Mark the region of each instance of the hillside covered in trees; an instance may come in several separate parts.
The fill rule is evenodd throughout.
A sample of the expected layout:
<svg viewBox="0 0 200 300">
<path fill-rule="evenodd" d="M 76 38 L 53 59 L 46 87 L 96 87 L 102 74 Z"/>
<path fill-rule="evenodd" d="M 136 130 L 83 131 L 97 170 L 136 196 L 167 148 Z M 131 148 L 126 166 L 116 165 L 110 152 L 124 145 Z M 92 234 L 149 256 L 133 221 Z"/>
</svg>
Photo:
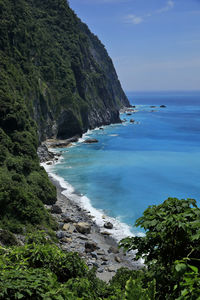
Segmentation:
<svg viewBox="0 0 200 300">
<path fill-rule="evenodd" d="M 86 25 L 82 23 L 71 9 L 65 0 L 46 0 L 42 1 L 36 0 L 0 0 L 0 200 L 1 212 L 0 227 L 20 232 L 25 224 L 30 225 L 40 224 L 52 226 L 50 218 L 42 204 L 53 204 L 56 200 L 56 193 L 45 172 L 39 165 L 36 151 L 39 143 L 47 138 L 67 138 L 76 135 L 80 135 L 88 129 L 105 124 L 120 122 L 119 115 L 119 109 L 129 103 L 121 87 L 111 60 L 104 47 L 96 36 L 91 33 Z"/>
</svg>

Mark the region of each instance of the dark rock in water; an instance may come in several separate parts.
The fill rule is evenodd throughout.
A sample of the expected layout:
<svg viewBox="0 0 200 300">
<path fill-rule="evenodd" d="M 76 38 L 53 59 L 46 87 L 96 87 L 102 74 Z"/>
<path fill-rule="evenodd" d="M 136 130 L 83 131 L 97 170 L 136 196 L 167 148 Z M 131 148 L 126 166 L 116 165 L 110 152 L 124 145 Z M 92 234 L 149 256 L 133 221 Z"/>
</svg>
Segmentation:
<svg viewBox="0 0 200 300">
<path fill-rule="evenodd" d="M 62 213 L 62 209 L 57 205 L 53 205 L 51 209 L 51 213 L 57 214 L 61 214 Z"/>
<path fill-rule="evenodd" d="M 160 105 L 161 108 L 166 108 L 166 105 Z"/>
<path fill-rule="evenodd" d="M 98 143 L 98 140 L 96 139 L 88 139 L 83 142 L 85 143 L 89 143 L 87 144 L 94 143 Z"/>
<path fill-rule="evenodd" d="M 113 228 L 113 224 L 110 222 L 106 222 L 104 225 L 105 228 L 108 229 L 112 229 Z"/>
<path fill-rule="evenodd" d="M 128 113 L 125 115 L 129 116 L 133 114 L 132 113 Z"/>
<path fill-rule="evenodd" d="M 136 120 L 132 119 L 131 118 L 130 123 L 134 123 L 135 121 Z"/>
<path fill-rule="evenodd" d="M 105 129 L 101 127 L 98 129 L 103 130 Z"/>
<path fill-rule="evenodd" d="M 155 108 L 157 106 L 151 105 L 150 108 Z"/>
<path fill-rule="evenodd" d="M 88 252 L 93 252 L 98 249 L 97 244 L 94 242 L 89 242 L 89 241 L 85 243 L 85 251 Z"/>
<path fill-rule="evenodd" d="M 119 249 L 116 247 L 111 246 L 108 251 L 110 253 L 114 253 L 115 254 L 119 253 Z"/>
</svg>

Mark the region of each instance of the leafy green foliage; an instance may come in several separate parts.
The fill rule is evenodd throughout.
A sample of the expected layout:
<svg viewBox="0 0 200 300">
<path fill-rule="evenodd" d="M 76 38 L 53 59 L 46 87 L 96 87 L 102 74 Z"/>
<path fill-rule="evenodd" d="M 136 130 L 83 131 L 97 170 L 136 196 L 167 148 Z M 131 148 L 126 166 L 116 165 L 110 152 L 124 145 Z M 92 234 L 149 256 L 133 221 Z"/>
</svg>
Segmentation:
<svg viewBox="0 0 200 300">
<path fill-rule="evenodd" d="M 146 282 L 149 279 L 146 279 L 146 274 L 145 269 L 143 270 L 130 270 L 127 268 L 123 267 L 119 269 L 118 269 L 115 276 L 111 279 L 110 284 L 111 287 L 118 286 L 119 289 L 124 290 L 127 282 L 130 278 L 133 280 L 137 280 L 144 283 L 145 286 Z"/>
<path fill-rule="evenodd" d="M 91 300 L 95 299 L 96 293 L 95 295 L 95 291 L 92 290 L 91 285 L 91 284 L 87 278 L 75 278 L 77 279 L 72 279 L 68 280 L 66 286 L 69 290 L 73 292 L 73 293 L 77 298 L 81 298 Z"/>
<path fill-rule="evenodd" d="M 72 292 L 68 287 L 75 286 L 77 284 L 72 285 L 68 280 L 74 278 L 83 277 L 87 275 L 87 268 L 84 262 L 80 258 L 77 253 L 67 253 L 60 250 L 47 236 L 44 232 L 39 232 L 35 234 L 30 234 L 27 238 L 29 243 L 24 246 L 20 246 L 11 248 L 0 248 L 0 299 L 62 299 L 78 299 L 77 294 Z"/>
<path fill-rule="evenodd" d="M 129 249 L 138 249 L 137 258 L 141 257 L 145 258 L 146 264 L 151 263 L 154 259 L 166 266 L 177 259 L 187 256 L 188 253 L 196 247 L 198 252 L 198 243 L 196 242 L 200 236 L 199 226 L 200 224 L 200 210 L 196 205 L 196 201 L 192 199 L 184 200 L 179 200 L 175 198 L 170 198 L 162 204 L 157 206 L 151 206 L 145 211 L 143 216 L 136 221 L 136 226 L 140 226 L 146 230 L 146 234 L 145 237 L 136 237 L 131 240 L 125 240 L 120 244 Z M 129 241 L 131 242 L 129 247 Z"/>
<path fill-rule="evenodd" d="M 170 198 L 160 205 L 149 207 L 145 212 L 143 217 L 137 220 L 137 224 L 143 225 L 146 230 L 146 236 L 142 237 L 129 238 L 122 240 L 120 244 L 128 249 L 134 249 L 138 248 L 137 258 L 143 257 L 146 261 L 146 268 L 136 271 L 132 271 L 125 268 L 119 269 L 108 285 L 96 277 L 95 268 L 89 271 L 86 265 L 80 258 L 77 253 L 70 253 L 64 252 L 55 245 L 49 237 L 48 233 L 42 231 L 36 234 L 30 234 L 27 238 L 27 244 L 24 246 L 15 246 L 11 248 L 0 248 L 0 299 L 68 299 L 85 299 L 89 300 L 96 299 L 121 300 L 138 299 L 144 300 L 165 299 L 173 299 L 177 300 L 188 299 L 194 300 L 199 299 L 200 288 L 199 255 L 199 242 L 198 238 L 199 226 L 199 209 L 196 205 L 196 201 L 191 199 L 185 200 L 179 200 L 174 198 Z M 173 249 L 168 249 L 168 255 L 165 254 L 169 245 L 173 245 Z M 179 220 L 179 223 L 174 224 L 173 220 Z M 160 222 L 155 222 L 158 218 Z M 157 226 L 162 229 L 158 230 Z M 38 276 L 36 280 L 36 273 Z"/>
<path fill-rule="evenodd" d="M 49 181 L 44 169 L 39 167 L 39 163 L 36 152 L 38 144 L 37 129 L 35 124 L 31 119 L 24 102 L 21 97 L 19 92 L 10 88 L 8 82 L 0 82 L 0 142 L 2 151 L 0 155 L 0 204 L 1 208 L 0 215 L 0 227 L 16 232 L 22 231 L 22 228 L 28 224 L 36 225 L 42 224 L 48 227 L 53 225 L 48 214 L 45 210 L 42 203 L 54 203 L 56 200 L 56 192 L 55 188 Z M 30 181 L 33 176 L 38 177 L 37 181 Z M 2 74 L 6 75 L 5 70 L 2 70 Z"/>
<path fill-rule="evenodd" d="M 134 280 L 130 278 L 127 282 L 125 288 L 125 296 L 124 300 L 131 300 L 135 299 L 146 300 L 155 300 L 156 298 L 156 284 L 155 280 L 154 280 L 148 284 L 148 288 L 144 289 L 142 286 L 140 281 L 136 280 Z"/>
<path fill-rule="evenodd" d="M 50 290 L 56 287 L 56 277 L 50 272 L 44 269 L 24 269 L 26 270 L 20 269 L 21 270 L 15 269 L 10 269 L 0 273 L 0 299 L 44 299 L 45 293 Z"/>
<path fill-rule="evenodd" d="M 195 262 L 193 261 L 200 261 L 199 259 L 193 259 L 185 258 L 183 259 L 175 262 L 175 270 L 177 274 L 177 277 L 181 279 L 180 280 L 174 288 L 175 291 L 178 290 L 180 296 L 176 299 L 178 300 L 182 300 L 184 299 L 189 300 L 189 299 L 193 300 L 200 299 L 200 275 L 199 268 L 193 265 L 190 264 Z"/>
<path fill-rule="evenodd" d="M 200 233 L 199 229 L 200 223 L 200 209 L 196 206 L 196 201 L 192 199 L 184 200 L 179 200 L 175 198 L 168 198 L 163 204 L 151 206 L 144 212 L 143 216 L 136 221 L 136 226 L 140 226 L 146 230 L 146 235 L 143 237 L 139 237 L 127 238 L 121 241 L 120 245 L 127 250 L 137 250 L 136 259 L 143 258 L 148 268 L 150 277 L 155 278 L 157 285 L 157 291 L 159 291 L 159 300 L 164 298 L 169 299 L 173 294 L 174 300 L 178 293 L 178 289 L 174 294 L 174 286 L 182 279 L 177 277 L 174 271 L 174 264 L 176 260 L 180 260 L 186 257 L 193 257 L 193 262 L 194 266 L 199 268 L 199 261 L 194 259 L 199 258 L 200 252 L 199 242 L 200 238 Z"/>
<path fill-rule="evenodd" d="M 112 300 L 123 299 L 125 293 L 124 288 L 120 289 L 118 285 L 115 286 L 116 280 L 113 280 L 112 284 L 107 284 L 96 277 L 95 272 L 95 268 L 89 271 L 86 265 L 80 258 L 77 253 L 69 253 L 61 251 L 47 236 L 43 231 L 36 234 L 29 234 L 27 239 L 29 243 L 24 246 L 17 246 L 10 248 L 4 248 L 0 247 L 0 299 L 35 299 L 48 299 L 63 300 L 68 299 L 73 300 L 77 299 L 88 300 L 108 299 Z"/>
<path fill-rule="evenodd" d="M 4 259 L 5 261 L 9 260 L 14 263 L 17 264 L 25 260 L 25 263 L 28 268 L 43 268 L 51 270 L 57 277 L 60 282 L 66 281 L 70 278 L 77 277 L 83 277 L 86 273 L 87 267 L 79 257 L 77 253 L 66 253 L 60 250 L 57 246 L 53 245 L 46 243 L 48 244 L 28 244 L 24 246 L 20 247 L 14 248 L 7 253 L 4 254 Z"/>
</svg>

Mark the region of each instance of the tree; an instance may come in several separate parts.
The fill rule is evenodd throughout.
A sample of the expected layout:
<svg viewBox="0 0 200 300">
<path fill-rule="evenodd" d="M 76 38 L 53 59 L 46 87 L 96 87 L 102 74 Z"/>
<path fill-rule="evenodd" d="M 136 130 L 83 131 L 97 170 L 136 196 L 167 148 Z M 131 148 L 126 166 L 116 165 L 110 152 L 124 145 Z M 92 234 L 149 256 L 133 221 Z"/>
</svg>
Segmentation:
<svg viewBox="0 0 200 300">
<path fill-rule="evenodd" d="M 180 200 L 176 198 L 168 198 L 163 204 L 150 206 L 145 211 L 142 217 L 136 221 L 136 227 L 140 226 L 146 231 L 146 235 L 143 237 L 135 237 L 123 239 L 119 245 L 129 251 L 132 250 L 137 250 L 135 259 L 143 258 L 152 277 L 156 279 L 157 284 L 157 288 L 160 292 L 160 299 L 168 299 L 166 295 L 172 295 L 175 285 L 179 279 L 174 274 L 174 264 L 176 260 L 180 260 L 186 257 L 193 259 L 192 265 L 199 267 L 199 261 L 195 260 L 200 254 L 200 246 L 199 242 L 200 238 L 200 209 L 198 208 L 194 199 Z"/>
</svg>

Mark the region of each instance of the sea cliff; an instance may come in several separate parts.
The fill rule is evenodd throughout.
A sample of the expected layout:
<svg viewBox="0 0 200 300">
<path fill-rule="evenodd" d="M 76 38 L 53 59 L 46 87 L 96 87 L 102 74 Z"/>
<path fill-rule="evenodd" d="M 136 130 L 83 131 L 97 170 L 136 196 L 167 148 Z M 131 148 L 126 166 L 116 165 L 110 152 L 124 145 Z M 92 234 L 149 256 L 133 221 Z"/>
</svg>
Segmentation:
<svg viewBox="0 0 200 300">
<path fill-rule="evenodd" d="M 64 0 L 22 0 L 14 1 L 8 0 L 4 1 L 0 0 L 0 89 L 0 195 L 1 215 L 0 227 L 15 231 L 22 232 L 27 225 L 33 226 L 40 225 L 53 227 L 50 215 L 44 208 L 43 204 L 53 204 L 56 200 L 56 188 L 51 184 L 45 171 L 39 165 L 37 154 L 38 145 L 47 138 L 67 139 L 76 135 L 80 136 L 87 130 L 101 125 L 120 122 L 119 109 L 130 105 L 122 89 L 112 62 L 105 48 L 99 40 L 77 16 L 70 8 L 68 3 Z"/>
</svg>

